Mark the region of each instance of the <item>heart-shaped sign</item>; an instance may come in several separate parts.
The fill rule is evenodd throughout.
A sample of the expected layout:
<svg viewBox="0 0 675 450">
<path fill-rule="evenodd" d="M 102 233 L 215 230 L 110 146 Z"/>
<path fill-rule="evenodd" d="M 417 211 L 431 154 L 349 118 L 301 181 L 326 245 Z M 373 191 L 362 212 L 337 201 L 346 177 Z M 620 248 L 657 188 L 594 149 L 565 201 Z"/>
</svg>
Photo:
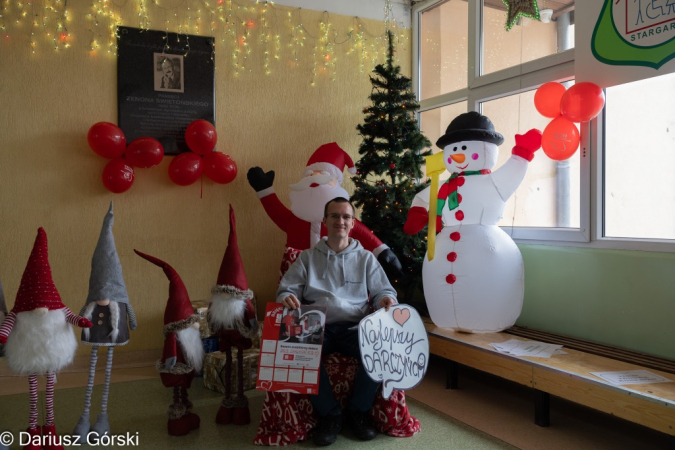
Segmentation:
<svg viewBox="0 0 675 450">
<path fill-rule="evenodd" d="M 263 390 L 268 391 L 272 388 L 272 381 L 264 381 L 260 383 L 260 386 Z"/>
<path fill-rule="evenodd" d="M 397 309 L 393 311 L 393 317 L 396 322 L 401 326 L 403 326 L 406 321 L 409 320 L 410 316 L 411 315 L 409 310 L 407 309 Z"/>
</svg>

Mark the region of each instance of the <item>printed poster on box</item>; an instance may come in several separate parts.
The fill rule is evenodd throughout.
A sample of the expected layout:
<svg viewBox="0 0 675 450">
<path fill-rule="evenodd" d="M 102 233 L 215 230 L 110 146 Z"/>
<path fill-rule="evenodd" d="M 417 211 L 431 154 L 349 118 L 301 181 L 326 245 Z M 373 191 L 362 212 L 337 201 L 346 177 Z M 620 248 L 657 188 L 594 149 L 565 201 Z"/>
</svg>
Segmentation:
<svg viewBox="0 0 675 450">
<path fill-rule="evenodd" d="M 269 303 L 267 308 L 263 326 L 262 339 L 256 388 L 264 391 L 318 394 L 319 372 L 325 322 L 326 308 L 322 307 L 303 305 L 295 310 L 291 310 L 277 303 Z"/>
</svg>

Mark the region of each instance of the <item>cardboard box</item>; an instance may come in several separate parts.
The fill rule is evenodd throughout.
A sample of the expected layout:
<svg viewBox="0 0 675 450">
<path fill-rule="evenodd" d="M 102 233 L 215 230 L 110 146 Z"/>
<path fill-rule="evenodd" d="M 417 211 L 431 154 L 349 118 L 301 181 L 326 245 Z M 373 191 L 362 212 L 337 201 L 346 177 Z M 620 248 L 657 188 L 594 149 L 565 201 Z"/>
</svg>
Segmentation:
<svg viewBox="0 0 675 450">
<path fill-rule="evenodd" d="M 210 389 L 225 394 L 225 389 L 223 382 L 225 375 L 225 365 L 226 357 L 225 353 L 217 351 L 206 355 L 203 369 L 204 377 L 204 386 Z M 259 348 L 252 348 L 244 351 L 243 358 L 244 390 L 255 389 L 256 385 L 258 366 L 259 352 Z M 234 347 L 232 350 L 232 370 L 231 383 L 232 395 L 236 395 L 237 385 L 237 351 Z"/>
</svg>

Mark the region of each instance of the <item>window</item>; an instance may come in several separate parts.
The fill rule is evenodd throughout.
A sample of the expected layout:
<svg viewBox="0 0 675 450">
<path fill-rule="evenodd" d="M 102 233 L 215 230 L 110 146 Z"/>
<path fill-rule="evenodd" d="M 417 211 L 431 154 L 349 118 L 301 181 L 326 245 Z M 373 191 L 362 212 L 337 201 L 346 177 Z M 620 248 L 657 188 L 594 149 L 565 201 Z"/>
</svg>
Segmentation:
<svg viewBox="0 0 675 450">
<path fill-rule="evenodd" d="M 514 226 L 580 228 L 580 197 L 579 193 L 580 179 L 580 155 L 579 150 L 567 161 L 553 161 L 539 150 L 530 164 L 525 178 L 516 192 L 507 202 L 502 219 L 498 225 L 505 227 Z M 496 168 L 500 167 L 511 155 L 511 150 L 515 144 L 515 134 L 522 133 L 532 128 L 543 130 L 550 120 L 540 115 L 533 109 L 535 89 L 519 94 L 513 95 L 482 103 L 482 113 L 490 118 L 498 131 L 504 136 L 505 140 L 500 149 L 500 153 Z"/>
<path fill-rule="evenodd" d="M 606 90 L 604 173 L 605 177 L 604 200 L 604 237 L 675 240 L 675 103 L 675 73 L 612 87 Z"/>
<path fill-rule="evenodd" d="M 424 78 L 420 98 L 425 99 L 467 87 L 467 69 L 468 51 L 467 46 L 468 2 L 460 0 L 451 0 L 422 13 L 421 18 L 420 54 L 421 73 Z"/>
<path fill-rule="evenodd" d="M 413 78 L 420 100 L 420 128 L 433 143 L 457 115 L 470 110 L 480 111 L 491 119 L 497 131 L 504 135 L 505 141 L 501 147 L 496 170 L 510 157 L 516 134 L 536 127 L 542 131 L 551 120 L 538 115 L 533 100 L 536 89 L 546 81 L 569 81 L 574 77 L 573 0 L 545 1 L 538 2 L 554 9 L 547 23 L 524 18 L 509 31 L 505 31 L 506 11 L 500 0 L 455 0 L 439 1 L 430 0 L 413 7 L 413 52 L 418 61 Z M 550 160 L 541 150 L 530 165 L 526 178 L 507 204 L 500 225 L 517 240 L 588 241 L 590 225 L 588 202 L 581 197 L 582 186 L 589 177 L 590 167 L 586 158 L 579 152 L 570 160 L 560 163 Z"/>
<path fill-rule="evenodd" d="M 573 6 L 563 4 L 568 2 L 538 1 L 540 10 L 550 9 L 550 19 L 548 13 L 540 13 L 543 20 L 539 21 L 522 16 L 516 24 L 508 32 L 505 27 L 506 5 L 500 0 L 485 0 L 483 11 L 483 45 L 482 74 L 487 74 L 560 52 L 574 47 L 573 18 Z M 551 8 L 556 8 L 554 16 Z"/>
<path fill-rule="evenodd" d="M 606 89 L 606 105 L 602 115 L 589 123 L 579 125 L 582 139 L 580 147 L 572 158 L 561 163 L 551 160 L 540 150 L 530 165 L 525 179 L 506 205 L 500 226 L 518 242 L 675 252 L 675 161 L 675 73 L 658 77 L 648 74 L 642 80 Z M 541 21 L 523 18 L 508 33 L 505 29 L 506 13 L 501 0 L 427 0 L 413 6 L 413 29 L 414 85 L 420 95 L 420 122 L 422 131 L 434 142 L 455 116 L 466 111 L 478 111 L 488 116 L 505 139 L 496 168 L 500 167 L 510 156 L 515 134 L 534 128 L 544 130 L 549 121 L 536 112 L 533 102 L 534 91 L 544 82 L 555 81 L 573 83 L 575 72 L 574 47 L 574 0 L 538 0 L 540 10 L 550 9 Z M 426 30 L 430 18 L 437 18 L 434 32 Z M 434 49 L 435 67 L 429 57 L 430 49 Z M 442 31 L 443 27 L 453 27 L 452 35 Z M 466 26 L 456 22 L 466 19 Z"/>
</svg>

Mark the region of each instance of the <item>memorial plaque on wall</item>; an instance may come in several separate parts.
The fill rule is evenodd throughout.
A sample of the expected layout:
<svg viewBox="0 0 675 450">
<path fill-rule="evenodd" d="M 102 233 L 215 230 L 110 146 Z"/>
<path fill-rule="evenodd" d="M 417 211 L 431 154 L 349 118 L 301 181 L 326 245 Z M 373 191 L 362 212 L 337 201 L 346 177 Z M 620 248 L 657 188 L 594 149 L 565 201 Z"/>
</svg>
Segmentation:
<svg viewBox="0 0 675 450">
<path fill-rule="evenodd" d="M 215 124 L 215 67 L 213 38 L 118 26 L 118 125 L 125 134 L 128 143 L 139 137 L 152 137 L 161 142 L 167 155 L 175 155 L 189 150 L 184 139 L 185 128 L 194 120 L 203 119 Z"/>
</svg>

